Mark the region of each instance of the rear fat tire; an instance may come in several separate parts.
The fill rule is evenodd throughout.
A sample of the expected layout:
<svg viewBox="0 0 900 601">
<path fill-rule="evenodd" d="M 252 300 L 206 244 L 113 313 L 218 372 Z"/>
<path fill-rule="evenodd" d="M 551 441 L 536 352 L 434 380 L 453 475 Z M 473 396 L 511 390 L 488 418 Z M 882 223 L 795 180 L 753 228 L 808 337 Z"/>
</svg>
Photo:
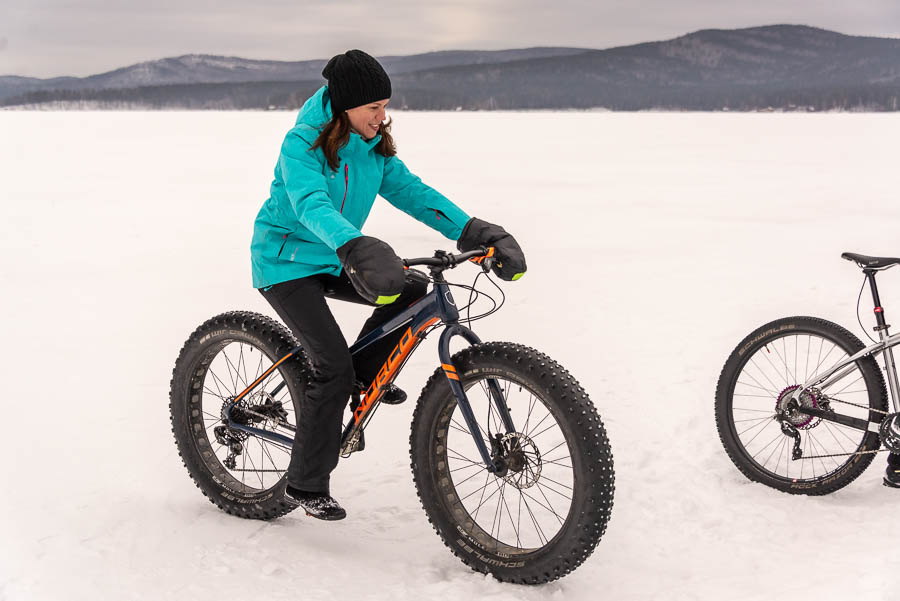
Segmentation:
<svg viewBox="0 0 900 601">
<path fill-rule="evenodd" d="M 500 581 L 528 584 L 539 584 L 558 579 L 575 569 L 590 556 L 605 531 L 613 506 L 614 484 L 613 458 L 605 430 L 590 399 L 575 379 L 560 365 L 542 353 L 519 344 L 496 342 L 471 346 L 454 355 L 452 359 L 464 388 L 471 382 L 491 376 L 518 383 L 541 397 L 560 427 L 568 444 L 574 470 L 573 494 L 567 519 L 556 535 L 544 546 L 532 551 L 516 555 L 490 551 L 466 531 L 473 523 L 468 513 L 459 511 L 460 504 L 448 500 L 457 498 L 442 445 L 446 442 L 449 422 L 456 403 L 442 369 L 437 369 L 426 384 L 415 408 L 410 439 L 411 466 L 418 495 L 430 522 L 443 541 L 457 557 L 476 571 L 491 574 Z M 462 524 L 453 515 L 460 516 Z"/>
<path fill-rule="evenodd" d="M 170 390 L 170 414 L 173 433 L 179 454 L 190 476 L 201 491 L 211 502 L 229 514 L 247 518 L 269 520 L 286 514 L 297 506 L 284 500 L 285 476 L 268 489 L 255 491 L 242 490 L 240 484 L 217 458 L 211 447 L 200 408 L 202 400 L 203 384 L 207 369 L 218 352 L 228 344 L 235 341 L 251 345 L 262 352 L 274 363 L 299 345 L 285 327 L 271 318 L 252 312 L 236 311 L 220 314 L 206 321 L 192 333 L 182 348 L 173 371 Z M 300 399 L 311 372 L 305 353 L 301 351 L 279 366 L 291 397 L 295 417 L 300 415 Z"/>
<path fill-rule="evenodd" d="M 749 455 L 739 439 L 733 418 L 732 408 L 736 383 L 750 357 L 763 346 L 787 335 L 800 334 L 810 334 L 830 341 L 849 355 L 853 355 L 865 346 L 855 335 L 835 323 L 815 317 L 798 316 L 780 319 L 759 327 L 738 344 L 724 365 L 717 384 L 715 407 L 716 426 L 722 443 L 729 457 L 737 468 L 749 479 L 789 494 L 825 495 L 845 487 L 858 477 L 873 461 L 875 453 L 847 456 L 847 461 L 826 478 L 796 482 L 762 469 Z M 887 411 L 887 393 L 882 373 L 875 359 L 869 356 L 858 360 L 857 364 L 866 386 L 869 408 Z M 879 434 L 869 431 L 862 439 L 861 451 L 870 451 L 878 449 L 880 445 Z M 869 419 L 878 418 L 879 414 L 869 412 Z M 840 403 L 832 407 L 841 414 Z"/>
</svg>

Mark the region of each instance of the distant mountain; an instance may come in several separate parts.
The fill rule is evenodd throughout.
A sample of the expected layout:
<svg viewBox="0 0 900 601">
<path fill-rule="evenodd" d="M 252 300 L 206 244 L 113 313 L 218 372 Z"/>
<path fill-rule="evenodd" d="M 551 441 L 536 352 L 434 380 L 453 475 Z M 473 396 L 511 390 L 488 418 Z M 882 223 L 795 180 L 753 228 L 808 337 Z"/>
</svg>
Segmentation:
<svg viewBox="0 0 900 601">
<path fill-rule="evenodd" d="M 605 107 L 614 110 L 897 110 L 900 97 L 900 39 L 852 36 L 800 25 L 778 25 L 734 30 L 703 30 L 671 40 L 600 50 L 568 48 L 538 48 L 494 52 L 460 51 L 380 58 L 393 79 L 393 105 L 399 108 L 440 110 L 549 109 Z M 245 109 L 262 108 L 295 108 L 323 82 L 319 74 L 325 61 L 290 63 L 195 56 L 145 63 L 84 79 L 60 78 L 40 84 L 54 89 L 36 89 L 0 100 L 0 105 L 32 107 Z M 0 77 L 0 96 L 5 79 Z"/>
<path fill-rule="evenodd" d="M 66 77 L 43 79 L 10 76 L 0 77 L 0 100 L 38 90 L 102 90 L 170 85 L 321 80 L 321 72 L 327 61 L 323 59 L 293 62 L 258 60 L 208 55 L 187 55 L 140 63 L 108 72 L 82 78 Z M 578 48 L 532 48 L 519 50 L 489 51 L 454 51 L 436 52 L 407 56 L 379 57 L 380 62 L 391 75 L 412 71 L 434 69 L 449 66 L 488 64 L 534 58 L 570 55 L 586 51 Z"/>
<path fill-rule="evenodd" d="M 402 74 L 396 78 L 398 90 L 410 90 L 412 104 L 420 105 L 419 91 L 427 90 L 433 108 L 450 108 L 464 99 L 466 108 L 577 108 L 602 107 L 623 110 L 656 108 L 693 110 L 789 108 L 804 106 L 817 109 L 866 108 L 897 110 L 895 98 L 900 97 L 900 40 L 852 36 L 804 26 L 778 25 L 736 30 L 703 30 L 671 40 L 581 53 L 567 57 L 537 58 L 498 65 L 462 66 Z"/>
</svg>

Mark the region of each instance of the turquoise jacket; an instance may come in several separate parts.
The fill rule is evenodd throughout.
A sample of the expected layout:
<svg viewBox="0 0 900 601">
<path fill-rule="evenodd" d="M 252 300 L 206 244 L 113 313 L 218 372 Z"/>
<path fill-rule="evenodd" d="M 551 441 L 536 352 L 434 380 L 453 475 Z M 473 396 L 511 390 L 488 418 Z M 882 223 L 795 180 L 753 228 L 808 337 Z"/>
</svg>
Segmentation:
<svg viewBox="0 0 900 601">
<path fill-rule="evenodd" d="M 444 196 L 413 175 L 397 156 L 386 158 L 373 149 L 382 136 L 367 140 L 352 132 L 349 141 L 338 153 L 340 165 L 336 171 L 329 167 L 321 148 L 310 152 L 310 147 L 332 115 L 326 85 L 305 102 L 292 129 L 288 132 L 282 145 L 268 199 L 263 204 L 255 221 L 251 249 L 253 287 L 259 288 L 294 279 L 321 273 L 339 275 L 342 269 L 335 250 L 359 235 L 378 194 L 394 206 L 453 240 L 457 240 L 470 217 Z"/>
</svg>

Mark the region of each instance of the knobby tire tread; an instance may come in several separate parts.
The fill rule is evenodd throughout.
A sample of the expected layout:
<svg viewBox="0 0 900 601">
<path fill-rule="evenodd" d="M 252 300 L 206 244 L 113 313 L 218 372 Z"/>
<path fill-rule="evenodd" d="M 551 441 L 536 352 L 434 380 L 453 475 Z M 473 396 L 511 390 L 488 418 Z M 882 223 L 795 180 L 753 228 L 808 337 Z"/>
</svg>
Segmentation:
<svg viewBox="0 0 900 601">
<path fill-rule="evenodd" d="M 182 347 L 170 380 L 170 414 L 171 428 L 181 460 L 195 484 L 212 503 L 228 514 L 251 519 L 270 520 L 288 514 L 295 506 L 284 501 L 285 477 L 269 490 L 268 495 L 247 495 L 243 498 L 220 483 L 201 457 L 197 441 L 190 432 L 188 413 L 192 380 L 198 377 L 198 365 L 216 343 L 233 335 L 238 339 L 250 335 L 262 343 L 270 356 L 280 358 L 298 346 L 296 339 L 282 324 L 266 316 L 251 311 L 229 311 L 211 318 L 196 328 Z M 301 351 L 279 367 L 284 377 L 294 388 L 291 395 L 295 415 L 299 417 L 299 406 L 294 391 L 304 388 L 312 373 L 305 352 Z"/>
<path fill-rule="evenodd" d="M 414 412 L 410 437 L 411 468 L 418 496 L 432 526 L 445 544 L 457 557 L 474 570 L 491 574 L 500 581 L 527 584 L 540 584 L 561 578 L 582 564 L 593 552 L 605 531 L 611 514 L 614 491 L 613 457 L 604 427 L 588 395 L 568 371 L 547 356 L 534 349 L 514 343 L 494 342 L 474 345 L 453 355 L 452 360 L 464 386 L 472 369 L 488 366 L 502 367 L 532 384 L 558 409 L 576 436 L 572 458 L 574 467 L 575 453 L 580 453 L 584 468 L 575 477 L 575 495 L 580 503 L 571 525 L 572 513 L 562 532 L 547 545 L 530 557 L 524 566 L 505 568 L 492 565 L 480 558 L 459 539 L 454 527 L 455 523 L 439 500 L 435 472 L 428 468 L 430 459 L 419 455 L 429 448 L 429 439 L 444 406 L 453 397 L 442 368 L 436 369 L 424 387 Z M 482 556 L 490 556 L 488 550 L 481 548 Z"/>
</svg>

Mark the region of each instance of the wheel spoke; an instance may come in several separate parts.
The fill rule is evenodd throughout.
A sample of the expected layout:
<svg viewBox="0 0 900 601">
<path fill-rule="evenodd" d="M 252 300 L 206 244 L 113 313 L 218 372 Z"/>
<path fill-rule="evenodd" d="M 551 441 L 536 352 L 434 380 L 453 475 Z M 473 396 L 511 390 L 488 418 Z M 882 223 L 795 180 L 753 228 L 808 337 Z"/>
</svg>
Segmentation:
<svg viewBox="0 0 900 601">
<path fill-rule="evenodd" d="M 454 459 L 464 461 L 474 464 L 480 465 L 484 465 L 483 462 L 474 461 L 458 452 L 453 449 L 447 448 L 448 452 L 454 453 L 455 457 L 451 458 Z"/>
<path fill-rule="evenodd" d="M 863 377 L 861 373 L 860 374 L 856 379 L 849 383 L 841 389 L 837 391 L 832 395 L 828 395 L 831 396 L 835 396 L 843 393 L 847 390 L 846 389 L 860 381 Z"/>
<path fill-rule="evenodd" d="M 737 433 L 739 437 L 747 432 L 756 428 L 763 424 L 765 424 L 763 428 L 752 438 L 745 444 L 749 444 L 761 431 L 765 430 L 765 425 L 769 425 L 767 424 L 771 422 L 762 422 L 762 424 L 757 424 L 748 427 L 741 432 Z M 770 420 L 773 421 L 775 420 Z"/>
<path fill-rule="evenodd" d="M 544 533 L 539 524 L 525 497 L 533 498 L 522 490 L 522 499 L 524 502 L 527 511 L 538 535 L 539 541 L 542 546 L 547 544 L 549 540 Z"/>
<path fill-rule="evenodd" d="M 784 436 L 780 431 L 764 446 L 751 456 L 752 459 L 756 460 L 756 457 L 763 453 L 767 449 L 774 443 Z"/>
<path fill-rule="evenodd" d="M 842 452 L 848 452 L 841 441 L 836 436 L 833 429 L 829 426 L 827 422 L 822 422 L 827 432 L 829 432 L 836 443 L 841 449 Z"/>
<path fill-rule="evenodd" d="M 456 486 L 460 486 L 464 483 L 473 478 L 477 476 L 482 472 L 478 471 L 476 472 L 457 483 L 456 482 Z M 465 466 L 468 467 L 472 467 L 470 466 Z"/>
<path fill-rule="evenodd" d="M 551 417 L 551 413 L 547 412 L 547 414 L 534 426 L 529 430 L 524 431 L 524 434 L 530 438 L 535 438 L 535 436 L 530 433 L 535 430 L 549 417 Z"/>
<path fill-rule="evenodd" d="M 756 418 L 752 418 L 737 420 L 733 420 L 733 423 L 750 422 L 758 422 L 762 420 L 771 420 L 773 416 L 764 416 L 762 417 Z"/>
<path fill-rule="evenodd" d="M 813 374 L 813 379 L 819 374 L 819 369 L 822 365 L 828 358 L 837 346 L 832 343 L 832 347 L 824 357 L 819 362 L 816 367 Z M 823 343 L 824 345 L 824 338 Z"/>
<path fill-rule="evenodd" d="M 773 390 L 764 386 L 755 379 L 753 375 L 748 372 L 744 372 L 740 375 L 746 375 L 749 379 L 753 380 L 754 384 L 749 384 L 746 382 L 742 382 L 739 378 L 736 382 L 736 384 L 739 384 L 764 391 L 768 393 L 774 397 L 778 397 L 779 391 L 777 390 Z"/>
<path fill-rule="evenodd" d="M 529 494 L 523 490 L 521 491 L 524 497 L 531 499 L 534 503 L 550 512 L 561 524 L 565 522 L 560 515 L 553 509 L 552 504 L 543 492 L 539 486 L 537 487 L 547 504 L 546 505 L 530 494 Z"/>
<path fill-rule="evenodd" d="M 755 358 L 751 358 L 751 362 L 759 371 L 767 382 L 769 383 L 773 390 L 777 391 L 784 388 L 783 386 L 780 386 L 774 383 L 765 371 L 756 363 Z M 774 367 L 774 366 L 768 356 L 768 353 L 762 355 L 771 366 L 772 366 L 776 373 L 778 373 L 778 369 Z M 750 373 L 745 374 L 750 378 L 756 381 Z"/>
<path fill-rule="evenodd" d="M 229 391 L 233 393 L 234 389 L 229 390 L 225 382 L 221 380 L 215 372 L 210 368 L 207 373 L 213 376 L 213 380 L 219 390 L 219 383 Z M 226 398 L 220 391 L 220 398 Z M 233 396 L 232 394 L 228 396 Z"/>
</svg>

